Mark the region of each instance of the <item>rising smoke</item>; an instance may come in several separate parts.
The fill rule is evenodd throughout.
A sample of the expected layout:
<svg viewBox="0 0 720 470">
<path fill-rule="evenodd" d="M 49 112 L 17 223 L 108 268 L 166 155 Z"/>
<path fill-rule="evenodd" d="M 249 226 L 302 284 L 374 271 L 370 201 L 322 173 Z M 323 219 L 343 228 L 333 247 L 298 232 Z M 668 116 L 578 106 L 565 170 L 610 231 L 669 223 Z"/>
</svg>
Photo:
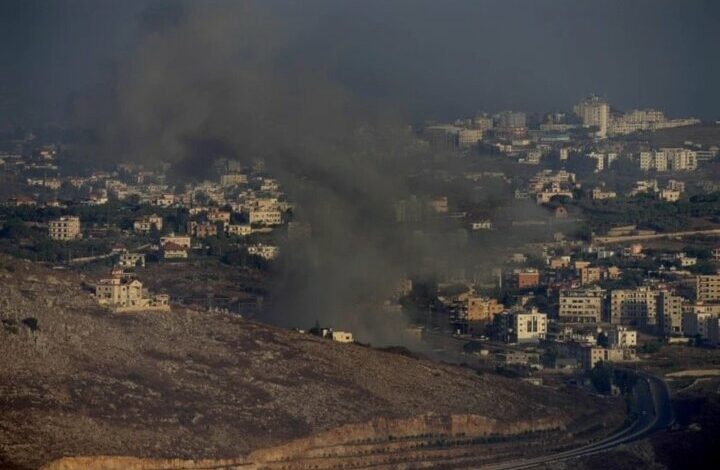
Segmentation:
<svg viewBox="0 0 720 470">
<path fill-rule="evenodd" d="M 299 23 L 288 24 L 259 4 L 244 2 L 192 2 L 168 15 L 154 15 L 132 55 L 119 63 L 112 100 L 102 119 L 93 118 L 97 139 L 96 154 L 122 160 L 171 161 L 188 177 L 203 178 L 215 157 L 233 158 L 248 164 L 261 157 L 270 172 L 278 177 L 298 209 L 296 217 L 312 226 L 312 238 L 285 246 L 267 319 L 285 326 L 308 327 L 314 322 L 354 331 L 360 339 L 378 344 L 400 342 L 404 320 L 377 307 L 390 295 L 401 278 L 429 272 L 471 259 L 477 265 L 489 266 L 494 253 L 486 247 L 473 253 L 458 239 L 458 230 L 443 230 L 439 224 L 426 223 L 421 235 L 396 222 L 393 204 L 414 196 L 405 176 L 417 172 L 429 156 L 428 149 L 416 141 L 396 108 L 380 103 L 361 100 L 317 69 L 308 69 L 291 47 L 305 32 Z"/>
</svg>

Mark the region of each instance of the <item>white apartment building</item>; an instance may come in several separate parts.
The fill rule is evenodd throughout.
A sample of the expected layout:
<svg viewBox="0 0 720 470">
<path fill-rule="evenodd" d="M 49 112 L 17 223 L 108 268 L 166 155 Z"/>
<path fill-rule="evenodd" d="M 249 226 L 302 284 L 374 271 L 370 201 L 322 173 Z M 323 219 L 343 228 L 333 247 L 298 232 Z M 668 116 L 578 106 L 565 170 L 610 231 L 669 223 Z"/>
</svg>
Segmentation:
<svg viewBox="0 0 720 470">
<path fill-rule="evenodd" d="M 80 218 L 76 216 L 67 216 L 49 221 L 48 227 L 49 233 L 49 237 L 54 240 L 65 241 L 78 239 L 82 237 L 80 222 Z"/>
<path fill-rule="evenodd" d="M 519 343 L 526 342 L 536 342 L 546 337 L 547 333 L 547 315 L 539 312 L 535 309 L 529 312 L 517 312 L 513 313 L 513 334 L 515 341 Z"/>
</svg>

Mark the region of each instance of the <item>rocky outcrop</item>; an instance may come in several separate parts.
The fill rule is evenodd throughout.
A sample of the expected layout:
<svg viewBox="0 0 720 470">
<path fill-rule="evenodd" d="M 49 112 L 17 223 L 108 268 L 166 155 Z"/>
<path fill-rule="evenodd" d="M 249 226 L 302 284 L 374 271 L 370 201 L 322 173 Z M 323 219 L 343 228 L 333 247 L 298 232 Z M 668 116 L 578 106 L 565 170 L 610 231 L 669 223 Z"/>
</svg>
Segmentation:
<svg viewBox="0 0 720 470">
<path fill-rule="evenodd" d="M 478 453 L 486 442 L 477 438 L 490 438 L 501 439 L 516 436 L 562 430 L 564 426 L 562 420 L 549 418 L 511 423 L 506 423 L 479 415 L 444 415 L 428 414 L 408 419 L 374 419 L 368 423 L 347 425 L 306 438 L 294 440 L 288 443 L 252 452 L 245 458 L 208 460 L 154 459 L 142 459 L 131 457 L 65 457 L 44 466 L 41 470 L 202 470 L 206 469 L 239 470 L 282 468 L 321 468 L 328 469 L 363 466 L 363 462 L 375 465 L 381 463 L 392 466 L 400 459 L 406 464 L 410 461 L 421 466 L 429 466 L 469 458 Z"/>
</svg>

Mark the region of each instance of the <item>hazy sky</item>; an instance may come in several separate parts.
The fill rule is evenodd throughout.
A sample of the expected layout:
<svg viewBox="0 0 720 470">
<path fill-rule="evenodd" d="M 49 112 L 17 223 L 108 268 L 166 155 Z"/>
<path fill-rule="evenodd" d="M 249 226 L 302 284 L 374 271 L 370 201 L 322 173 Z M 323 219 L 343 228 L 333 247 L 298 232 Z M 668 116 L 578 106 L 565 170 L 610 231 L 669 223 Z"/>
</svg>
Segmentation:
<svg viewBox="0 0 720 470">
<path fill-rule="evenodd" d="M 386 98 L 413 112 L 413 118 L 441 118 L 483 110 L 507 108 L 538 111 L 567 109 L 583 95 L 593 92 L 606 96 L 617 108 L 658 106 L 672 116 L 693 115 L 711 119 L 720 116 L 720 100 L 718 46 L 720 42 L 720 2 L 711 0 L 616 0 L 612 1 L 580 0 L 407 0 L 321 1 L 303 0 L 259 2 L 281 20 L 293 39 L 285 58 L 320 70 L 362 96 Z M 25 110 L 55 116 L 72 93 L 84 93 L 111 80 L 121 57 L 130 54 L 140 35 L 173 20 L 178 11 L 177 2 L 122 0 L 1 0 L 0 13 L 0 113 L 22 116 Z"/>
</svg>

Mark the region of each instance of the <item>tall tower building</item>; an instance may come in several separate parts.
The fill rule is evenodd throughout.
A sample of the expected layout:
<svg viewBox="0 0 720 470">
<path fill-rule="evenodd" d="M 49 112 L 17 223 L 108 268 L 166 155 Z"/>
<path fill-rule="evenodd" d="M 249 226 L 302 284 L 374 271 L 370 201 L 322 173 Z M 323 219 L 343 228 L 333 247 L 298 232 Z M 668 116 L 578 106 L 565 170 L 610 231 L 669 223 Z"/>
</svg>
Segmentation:
<svg viewBox="0 0 720 470">
<path fill-rule="evenodd" d="M 573 110 L 580 118 L 585 127 L 589 127 L 593 126 L 598 127 L 597 136 L 603 138 L 607 136 L 610 113 L 610 108 L 608 103 L 596 96 L 590 96 L 576 105 Z"/>
</svg>

